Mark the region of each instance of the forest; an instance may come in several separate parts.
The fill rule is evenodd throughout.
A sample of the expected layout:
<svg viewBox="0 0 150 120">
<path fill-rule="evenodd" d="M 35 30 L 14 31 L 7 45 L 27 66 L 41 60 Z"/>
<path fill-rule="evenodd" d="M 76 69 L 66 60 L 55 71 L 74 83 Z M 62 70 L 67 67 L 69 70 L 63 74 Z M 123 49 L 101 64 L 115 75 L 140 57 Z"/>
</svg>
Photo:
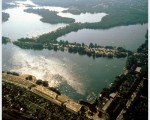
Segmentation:
<svg viewBox="0 0 150 120">
<path fill-rule="evenodd" d="M 75 20 L 71 18 L 69 18 L 58 16 L 56 11 L 50 11 L 47 9 L 36 9 L 31 8 L 24 10 L 25 12 L 37 14 L 43 17 L 40 19 L 42 22 L 54 24 L 61 23 L 71 23 L 75 22 Z"/>
</svg>

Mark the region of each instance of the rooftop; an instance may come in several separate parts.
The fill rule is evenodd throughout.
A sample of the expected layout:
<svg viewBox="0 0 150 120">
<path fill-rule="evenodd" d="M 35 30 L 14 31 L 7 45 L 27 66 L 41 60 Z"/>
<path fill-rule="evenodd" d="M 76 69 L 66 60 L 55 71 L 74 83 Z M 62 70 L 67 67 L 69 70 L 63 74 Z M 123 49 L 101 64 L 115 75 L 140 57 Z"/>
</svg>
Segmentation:
<svg viewBox="0 0 150 120">
<path fill-rule="evenodd" d="M 48 89 L 41 86 L 37 86 L 37 87 L 32 88 L 32 91 L 40 91 L 41 93 L 46 95 L 54 99 L 57 97 L 57 93 L 54 92 L 49 90 Z"/>
<path fill-rule="evenodd" d="M 70 110 L 76 113 L 78 113 L 81 109 L 82 107 L 83 106 L 77 103 L 72 101 L 69 101 L 65 103 L 66 107 Z"/>
<path fill-rule="evenodd" d="M 135 72 L 136 72 L 140 73 L 141 71 L 141 67 L 137 67 L 135 70 Z"/>
<path fill-rule="evenodd" d="M 57 98 L 57 100 L 63 103 L 64 103 L 71 100 L 70 98 L 64 95 L 59 95 Z"/>
<path fill-rule="evenodd" d="M 112 93 L 109 95 L 111 98 L 115 98 L 117 94 L 117 91 L 116 93 Z"/>
</svg>

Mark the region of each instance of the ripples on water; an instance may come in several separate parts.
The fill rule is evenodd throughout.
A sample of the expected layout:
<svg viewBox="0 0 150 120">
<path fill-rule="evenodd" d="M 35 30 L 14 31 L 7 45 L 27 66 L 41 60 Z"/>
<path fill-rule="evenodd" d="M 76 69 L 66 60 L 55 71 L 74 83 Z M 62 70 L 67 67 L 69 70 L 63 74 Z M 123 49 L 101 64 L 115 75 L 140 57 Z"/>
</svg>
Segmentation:
<svg viewBox="0 0 150 120">
<path fill-rule="evenodd" d="M 84 94 L 84 87 L 81 81 L 79 81 L 78 77 L 75 77 L 72 70 L 73 68 L 71 61 L 70 61 L 66 58 L 59 59 L 59 56 L 53 56 L 54 53 L 46 50 L 40 51 L 27 50 L 23 50 L 11 44 L 7 45 L 4 45 L 3 48 L 3 69 L 5 70 L 15 71 L 24 74 L 31 74 L 35 76 L 39 79 L 47 80 L 49 81 L 49 85 L 53 87 L 56 87 L 65 82 L 74 88 L 78 93 L 83 94 Z"/>
<path fill-rule="evenodd" d="M 93 58 L 89 58 L 88 56 L 81 56 L 77 54 L 69 54 L 68 52 L 64 52 L 58 51 L 57 52 L 46 50 L 45 49 L 40 51 L 29 50 L 25 50 L 13 45 L 14 44 L 6 44 L 8 45 L 3 45 L 2 58 L 2 62 L 3 64 L 2 69 L 8 71 L 15 71 L 24 74 L 31 74 L 35 76 L 39 79 L 47 80 L 49 81 L 49 85 L 54 87 L 58 87 L 62 93 L 68 95 L 73 99 L 81 99 L 81 94 L 84 100 L 86 100 L 86 96 L 92 92 L 98 94 L 104 87 L 108 87 L 111 82 L 113 81 L 115 76 L 119 74 L 122 70 L 125 64 L 125 59 L 119 59 L 113 58 L 115 59 L 100 58 L 93 60 Z"/>
</svg>

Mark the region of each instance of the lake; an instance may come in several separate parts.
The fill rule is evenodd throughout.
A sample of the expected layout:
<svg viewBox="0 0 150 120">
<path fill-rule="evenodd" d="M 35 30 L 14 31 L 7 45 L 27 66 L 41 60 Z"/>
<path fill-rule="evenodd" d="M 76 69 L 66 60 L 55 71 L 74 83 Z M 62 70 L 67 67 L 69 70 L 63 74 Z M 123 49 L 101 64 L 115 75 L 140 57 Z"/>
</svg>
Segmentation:
<svg viewBox="0 0 150 120">
<path fill-rule="evenodd" d="M 85 44 L 96 43 L 99 45 L 104 46 L 117 46 L 124 47 L 126 49 L 135 51 L 141 44 L 145 42 L 145 35 L 147 31 L 148 27 L 148 24 L 140 25 L 139 24 L 137 25 L 121 26 L 108 29 L 100 30 L 83 29 L 76 32 L 72 32 L 63 36 L 58 38 L 57 40 L 69 40 L 67 41 L 72 42 L 82 43 L 84 42 Z"/>
<path fill-rule="evenodd" d="M 35 76 L 39 79 L 48 80 L 51 87 L 55 87 L 61 91 L 61 93 L 66 95 L 75 100 L 86 100 L 88 95 L 95 94 L 96 96 L 101 92 L 103 88 L 108 87 L 110 83 L 114 81 L 115 76 L 121 74 L 126 63 L 126 58 L 119 59 L 115 58 L 111 59 L 106 58 L 102 58 L 94 59 L 85 55 L 81 56 L 78 54 L 70 54 L 66 52 L 57 51 L 59 52 L 50 51 L 45 49 L 40 51 L 36 50 L 28 50 L 22 49 L 10 43 L 6 45 L 2 44 L 2 70 L 9 71 L 14 71 L 18 72 L 22 74 L 31 74 Z M 13 4 L 17 4 L 17 7 L 4 10 L 4 12 L 9 13 L 10 17 L 8 21 L 2 24 L 2 35 L 10 38 L 13 40 L 24 37 L 36 37 L 41 34 L 53 31 L 59 28 L 68 25 L 66 24 L 53 24 L 42 23 L 40 20 L 41 16 L 29 13 L 24 12 L 28 5 L 33 5 L 34 9 L 40 8 L 40 9 L 44 8 L 58 12 L 58 14 L 69 16 L 69 13 L 62 13 L 62 11 L 68 9 L 54 6 L 44 7 L 38 6 L 34 4 L 29 0 L 26 2 L 22 2 L 10 3 Z M 145 41 L 144 37 L 147 29 L 147 24 L 142 25 L 135 25 L 116 27 L 110 29 L 102 30 L 92 30 L 84 29 L 77 32 L 72 32 L 64 36 L 59 38 L 58 40 L 63 39 L 67 40 L 71 42 L 76 42 L 89 44 L 91 42 L 96 43 L 103 46 L 108 45 L 118 46 L 122 46 L 128 49 L 134 50 Z M 78 15 L 72 15 L 69 17 L 74 17 L 76 20 L 76 22 L 94 22 L 94 20 L 99 21 L 103 18 L 100 16 L 105 14 L 101 12 L 95 19 L 91 15 L 95 16 L 96 14 L 85 13 Z M 89 17 L 90 15 L 90 19 L 85 20 L 84 16 Z M 80 20 L 76 19 L 80 18 Z"/>
<path fill-rule="evenodd" d="M 87 56 L 81 56 L 77 54 L 70 54 L 66 52 L 62 52 L 60 51 L 56 52 L 47 50 L 46 49 L 39 51 L 29 50 L 25 50 L 18 47 L 12 44 L 8 44 L 6 45 L 2 45 L 2 64 L 3 62 L 2 69 L 4 70 L 11 71 L 15 71 L 24 74 L 30 74 L 34 75 L 39 79 L 47 80 L 49 81 L 49 85 L 54 87 L 58 87 L 62 93 L 67 95 L 72 98 L 72 99 L 77 100 L 81 99 L 86 100 L 86 97 L 93 92 L 97 95 L 101 92 L 103 87 L 108 87 L 110 83 L 112 83 L 116 75 L 118 75 L 122 72 L 126 62 L 126 58 L 122 59 L 118 59 L 116 58 L 112 59 L 104 58 L 99 58 L 94 60 L 92 57 L 90 58 Z"/>
<path fill-rule="evenodd" d="M 64 13 L 61 11 L 69 9 L 67 8 L 51 6 L 40 6 L 36 5 L 29 0 L 27 1 L 21 1 L 11 2 L 11 4 L 15 4 L 18 6 L 16 7 L 4 10 L 2 11 L 8 13 L 10 16 L 9 20 L 3 23 L 2 26 L 2 30 L 3 36 L 11 38 L 13 41 L 23 37 L 36 37 L 45 33 L 48 33 L 56 30 L 59 28 L 64 27 L 69 24 L 60 23 L 58 24 L 54 24 L 44 23 L 39 20 L 42 18 L 42 17 L 36 14 L 23 12 L 25 11 L 24 10 L 29 8 L 38 9 L 47 9 L 51 11 L 55 11 L 59 13 L 57 14 L 63 17 L 67 17 L 75 19 L 75 22 L 79 22 L 83 23 L 88 22 L 96 22 L 101 21 L 101 19 L 107 14 L 103 13 L 97 13 L 93 14 L 89 13 L 79 14 L 81 15 L 75 15 L 68 13 Z M 32 7 L 27 7 L 30 5 L 32 5 Z"/>
</svg>

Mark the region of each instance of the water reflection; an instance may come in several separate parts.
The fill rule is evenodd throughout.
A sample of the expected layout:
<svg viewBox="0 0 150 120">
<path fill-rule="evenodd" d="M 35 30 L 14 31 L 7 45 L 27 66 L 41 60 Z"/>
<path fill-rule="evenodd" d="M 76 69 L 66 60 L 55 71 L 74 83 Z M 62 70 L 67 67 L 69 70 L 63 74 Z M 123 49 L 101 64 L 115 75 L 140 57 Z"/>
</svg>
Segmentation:
<svg viewBox="0 0 150 120">
<path fill-rule="evenodd" d="M 62 93 L 67 95 L 71 97 L 73 99 L 79 100 L 81 98 L 85 100 L 86 100 L 86 96 L 87 96 L 93 92 L 97 95 L 104 87 L 108 87 L 110 83 L 114 80 L 115 76 L 120 74 L 125 64 L 126 59 L 118 59 L 114 58 L 114 59 L 101 58 L 93 60 L 93 58 L 89 58 L 88 56 L 81 56 L 77 54 L 70 54 L 66 52 L 59 52 L 61 51 L 56 52 L 47 50 L 36 51 L 32 50 L 24 50 L 18 47 L 11 44 L 7 44 L 2 46 L 2 62 L 3 64 L 2 69 L 8 71 L 15 71 L 24 74 L 31 74 L 35 76 L 39 79 L 47 80 L 49 81 L 49 85 L 54 87 L 58 87 Z M 74 94 L 70 93 L 73 92 Z"/>
<path fill-rule="evenodd" d="M 12 44 L 8 44 L 6 45 L 2 45 L 2 69 L 8 71 L 14 71 L 25 74 L 31 74 L 35 76 L 39 79 L 48 80 L 50 86 L 57 87 L 62 93 L 67 95 L 74 99 L 78 100 L 82 98 L 85 100 L 88 95 L 93 93 L 98 94 L 104 87 L 108 87 L 110 83 L 114 80 L 115 76 L 118 75 L 125 65 L 126 59 L 118 59 L 114 58 L 114 59 L 101 58 L 93 60 L 93 59 L 86 56 L 81 56 L 77 54 L 70 54 L 66 52 L 59 52 L 61 51 L 56 52 L 47 50 L 36 51 L 32 50 L 24 50 Z M 24 13 L 24 9 L 28 8 L 27 5 L 33 5 L 34 9 L 43 8 L 34 4 L 29 0 L 25 2 L 16 2 L 19 7 L 3 10 L 11 15 L 8 21 L 2 24 L 3 32 L 3 36 L 9 37 L 13 40 L 23 37 L 31 37 L 39 35 L 44 33 L 53 31 L 61 27 L 66 26 L 66 24 L 57 24 L 53 25 L 40 22 L 40 16 L 30 13 Z M 76 20 L 76 22 L 88 22 L 85 19 L 89 22 L 96 20 L 100 21 L 102 17 L 100 12 L 99 16 L 93 18 L 93 17 L 87 19 L 83 17 L 85 16 L 87 17 L 91 16 L 89 13 L 81 14 L 82 17 L 78 21 L 79 16 L 72 15 L 68 13 L 62 13 L 63 10 L 66 10 L 66 8 L 56 7 L 43 7 L 50 10 L 56 11 L 62 14 L 59 15 L 65 15 L 69 17 L 74 17 Z"/>
<path fill-rule="evenodd" d="M 52 52 L 45 50 L 41 51 L 23 50 L 11 44 L 7 44 L 9 45 L 3 45 L 3 70 L 7 70 L 14 71 L 25 74 L 30 74 L 34 75 L 39 79 L 47 80 L 49 81 L 49 85 L 54 87 L 58 86 L 62 83 L 66 81 L 67 81 L 67 85 L 68 84 L 74 88 L 78 93 L 83 94 L 84 94 L 84 90 L 83 92 L 84 87 L 81 81 L 79 81 L 78 77 L 75 77 L 72 70 L 74 66 L 73 67 L 72 61 L 66 58 L 63 58 L 63 60 L 59 59 L 59 56 L 55 55 L 56 56 L 53 56 L 54 52 Z M 9 58 L 11 59 L 6 59 Z"/>
</svg>

